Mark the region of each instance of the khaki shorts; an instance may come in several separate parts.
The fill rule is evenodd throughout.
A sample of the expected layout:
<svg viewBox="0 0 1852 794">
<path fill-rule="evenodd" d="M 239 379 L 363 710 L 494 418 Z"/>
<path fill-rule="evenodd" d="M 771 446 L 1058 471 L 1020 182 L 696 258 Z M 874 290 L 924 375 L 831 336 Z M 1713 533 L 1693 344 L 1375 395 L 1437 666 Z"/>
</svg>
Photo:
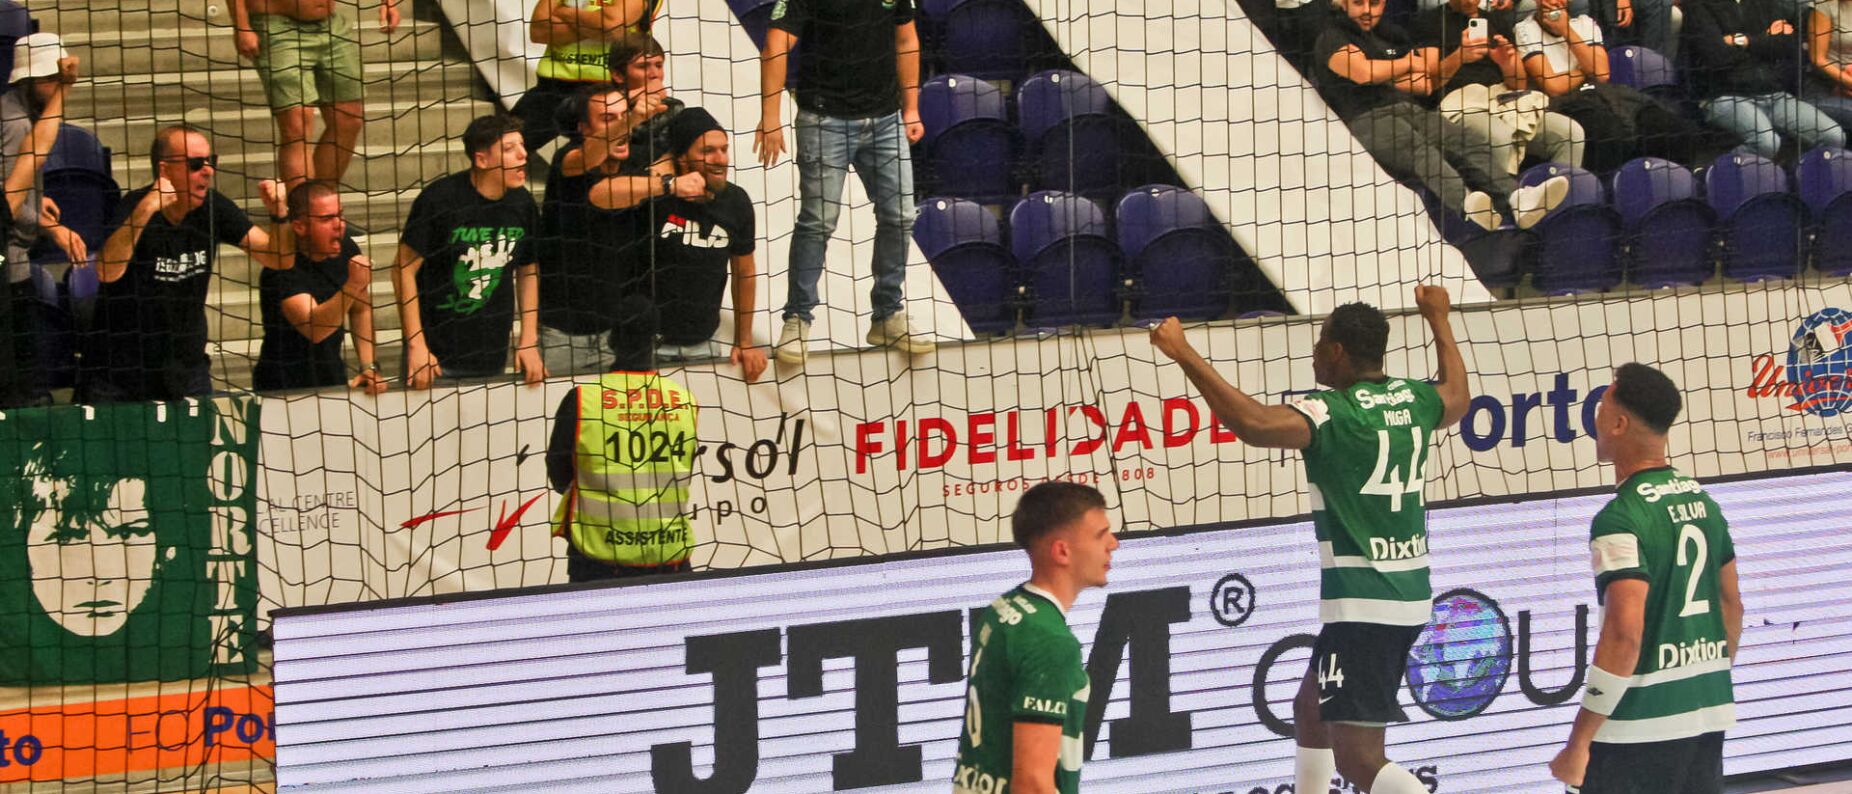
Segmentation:
<svg viewBox="0 0 1852 794">
<path fill-rule="evenodd" d="M 275 109 L 322 105 L 362 100 L 364 92 L 359 42 L 355 24 L 347 15 L 336 14 L 317 22 L 302 22 L 281 14 L 255 16 L 252 23 L 260 39 L 260 51 L 256 63 L 270 106 Z"/>
</svg>

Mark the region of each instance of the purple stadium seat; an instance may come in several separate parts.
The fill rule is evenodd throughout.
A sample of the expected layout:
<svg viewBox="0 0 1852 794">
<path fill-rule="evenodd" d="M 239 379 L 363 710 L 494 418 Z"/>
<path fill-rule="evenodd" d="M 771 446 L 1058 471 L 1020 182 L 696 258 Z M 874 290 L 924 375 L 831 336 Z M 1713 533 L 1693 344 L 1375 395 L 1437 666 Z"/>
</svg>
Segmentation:
<svg viewBox="0 0 1852 794">
<path fill-rule="evenodd" d="M 1748 281 L 1795 277 L 1800 270 L 1802 253 L 1801 240 L 1807 208 L 1800 198 L 1789 192 L 1788 174 L 1776 163 L 1755 154 L 1739 152 L 1719 156 L 1705 175 L 1706 193 L 1718 220 L 1725 276 Z"/>
<path fill-rule="evenodd" d="M 1805 154 L 1796 166 L 1796 180 L 1800 197 L 1810 210 L 1813 224 L 1813 259 L 1816 270 L 1826 274 L 1844 276 L 1852 273 L 1852 151 L 1821 147 Z"/>
<path fill-rule="evenodd" d="M 1133 311 L 1134 319 L 1159 319 L 1173 315 L 1187 319 L 1211 319 L 1223 315 L 1229 308 L 1231 272 L 1239 255 L 1237 247 L 1201 198 L 1184 189 L 1165 185 L 1149 185 L 1125 194 L 1116 211 L 1119 243 L 1130 273 L 1137 279 L 1139 297 Z"/>
<path fill-rule="evenodd" d="M 1683 166 L 1658 158 L 1639 158 L 1626 163 L 1614 176 L 1614 203 L 1629 245 L 1631 281 L 1646 287 L 1699 284 L 1715 273 L 1712 237 L 1715 214 L 1699 197 L 1693 174 Z"/>
<path fill-rule="evenodd" d="M 16 40 L 32 34 L 32 23 L 27 8 L 22 4 L 6 0 L 0 0 L 0 75 L 10 76 L 14 63 L 14 51 Z M 10 82 L 0 85 L 0 95 L 11 89 Z"/>
<path fill-rule="evenodd" d="M 934 76 L 922 86 L 919 100 L 921 117 L 925 131 L 918 148 L 924 166 L 921 175 L 927 193 L 975 199 L 996 204 L 1021 195 L 1020 187 L 1012 180 L 1015 135 L 1008 121 L 1002 92 L 990 83 L 964 74 Z"/>
<path fill-rule="evenodd" d="M 1021 0 L 930 0 L 920 4 L 920 10 L 931 20 L 939 56 L 947 70 L 987 79 L 1019 80 L 1039 58 L 1041 36 L 1040 24 Z"/>
<path fill-rule="evenodd" d="M 1004 243 L 998 220 L 988 209 L 974 202 L 957 198 L 932 198 L 922 202 L 913 232 L 914 238 L 972 330 L 978 333 L 1006 332 L 1014 326 L 1019 302 L 1014 261 Z"/>
<path fill-rule="evenodd" d="M 1678 77 L 1673 64 L 1661 54 L 1651 49 L 1635 45 L 1629 45 L 1612 50 L 1610 58 L 1610 78 L 1613 82 L 1645 91 L 1657 88 L 1678 86 Z"/>
<path fill-rule="evenodd" d="M 1104 88 L 1086 76 L 1073 71 L 1053 70 L 1033 75 L 1018 88 L 1017 96 L 1020 125 L 1030 158 L 1035 164 L 1035 189 L 1075 192 L 1092 197 L 1115 196 L 1121 193 L 1120 174 L 1123 157 L 1121 141 L 1122 121 L 1113 111 L 1111 99 Z"/>
<path fill-rule="evenodd" d="M 1118 246 L 1110 239 L 1105 215 L 1097 204 L 1080 196 L 1053 191 L 1032 193 L 1016 204 L 1010 214 L 1013 253 L 1024 270 L 1031 302 L 1031 326 L 1046 327 L 1075 324 L 1108 325 L 1121 318 L 1121 305 Z"/>
<path fill-rule="evenodd" d="M 1533 286 L 1548 295 L 1606 290 L 1617 286 L 1622 280 L 1619 215 L 1607 205 L 1600 179 L 1586 170 L 1547 162 L 1527 170 L 1519 177 L 1521 186 L 1534 186 L 1556 176 L 1568 177 L 1571 189 L 1564 201 L 1530 229 L 1536 239 L 1533 254 L 1535 264 L 1531 267 Z"/>
<path fill-rule="evenodd" d="M 35 356 L 48 388 L 67 388 L 74 385 L 76 368 L 75 339 L 70 310 L 57 281 L 43 266 L 35 263 L 30 266 L 30 280 L 37 298 L 28 321 Z"/>
</svg>

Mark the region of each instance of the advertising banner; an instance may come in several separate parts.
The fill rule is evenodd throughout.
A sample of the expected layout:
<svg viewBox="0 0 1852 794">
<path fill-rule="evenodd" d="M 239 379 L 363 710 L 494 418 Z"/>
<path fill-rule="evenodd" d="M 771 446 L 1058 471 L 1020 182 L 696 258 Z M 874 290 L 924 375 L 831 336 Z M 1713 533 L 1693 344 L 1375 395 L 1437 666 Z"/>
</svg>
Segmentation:
<svg viewBox="0 0 1852 794">
<path fill-rule="evenodd" d="M 1125 329 L 948 345 L 918 360 L 884 350 L 812 356 L 806 371 L 744 385 L 730 366 L 700 365 L 667 371 L 700 401 L 699 448 L 689 513 L 698 538 L 696 568 L 726 568 L 996 543 L 1021 489 L 1055 476 L 1098 485 L 1132 531 L 1304 515 L 1310 510 L 1298 456 L 1249 447 L 1220 425 L 1175 365 L 1160 361 L 1141 330 Z M 1699 478 L 1852 462 L 1846 410 L 1852 403 L 1851 289 L 1842 284 L 1821 290 L 1798 285 L 1698 293 L 1666 291 L 1626 300 L 1541 302 L 1462 311 L 1455 315 L 1475 397 L 1461 426 L 1440 435 L 1425 475 L 1428 500 L 1528 496 L 1604 485 L 1611 472 L 1596 462 L 1588 427 L 1613 366 L 1635 360 L 1662 365 L 1686 392 L 1686 409 L 1672 436 L 1673 461 Z M 358 397 L 341 392 L 267 400 L 263 424 L 259 553 L 267 609 L 565 582 L 564 547 L 546 527 L 559 499 L 547 484 L 545 457 L 554 409 L 573 384 L 560 379 L 538 387 L 504 384 Z M 1265 402 L 1279 402 L 1315 388 L 1309 359 L 1319 320 L 1295 319 L 1193 328 L 1190 338 L 1227 378 Z M 1393 317 L 1388 372 L 1416 378 L 1433 375 L 1427 328 L 1417 316 Z"/>
<path fill-rule="evenodd" d="M 56 704 L 0 712 L 0 782 L 101 778 L 153 771 L 207 766 L 274 757 L 275 728 L 270 687 L 222 684 L 185 692 L 104 700 L 72 699 Z"/>
<path fill-rule="evenodd" d="M 433 792 L 502 787 L 552 791 L 695 792 L 946 791 L 953 777 L 973 614 L 1026 576 L 1027 559 L 1015 548 L 990 547 L 630 584 L 587 585 L 495 596 L 468 596 L 282 612 L 275 623 L 280 790 Z M 1199 531 L 1125 535 L 1106 590 L 1084 593 L 1066 618 L 1081 642 L 1091 685 L 1085 785 L 1090 792 L 1281 794 L 1292 781 L 1291 704 L 1317 628 L 1318 557 L 1309 524 L 1259 522 Z M 1437 792 L 1537 792 L 1550 788 L 1546 763 L 1566 737 L 1599 628 L 1588 549 L 1589 521 L 1612 493 L 1444 508 L 1429 514 L 1435 600 L 1432 620 L 1411 652 L 1401 701 L 1414 722 L 1391 728 L 1389 754 Z M 1835 472 L 1723 482 L 1709 488 L 1730 521 L 1746 607 L 1745 630 L 1734 673 L 1739 720 L 1725 745 L 1727 774 L 1842 760 L 1852 749 L 1852 626 L 1844 617 L 1852 552 L 1843 508 L 1822 496 L 1852 489 L 1852 472 Z M 1667 645 L 1642 651 L 1678 659 L 1682 649 Z"/>
<path fill-rule="evenodd" d="M 253 520 L 257 513 L 256 475 L 258 403 L 249 397 L 200 402 L 57 407 L 7 411 L 0 425 L 0 515 L 8 516 L 0 543 L 0 623 L 0 685 L 32 685 L 188 679 L 255 671 L 257 584 Z"/>
</svg>

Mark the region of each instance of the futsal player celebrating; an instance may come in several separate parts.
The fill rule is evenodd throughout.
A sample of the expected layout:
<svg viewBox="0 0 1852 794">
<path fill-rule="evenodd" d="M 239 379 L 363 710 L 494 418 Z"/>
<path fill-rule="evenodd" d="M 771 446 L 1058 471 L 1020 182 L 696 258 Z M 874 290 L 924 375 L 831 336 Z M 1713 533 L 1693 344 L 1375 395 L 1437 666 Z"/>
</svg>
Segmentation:
<svg viewBox="0 0 1852 794">
<path fill-rule="evenodd" d="M 1296 791 L 1326 792 L 1334 771 L 1370 794 L 1425 794 L 1429 790 L 1411 773 L 1385 758 L 1385 725 L 1407 719 L 1397 700 L 1410 648 L 1432 613 L 1423 487 L 1431 433 L 1459 422 L 1469 405 L 1465 366 L 1448 321 L 1449 297 L 1443 287 L 1417 286 L 1414 300 L 1432 330 L 1440 364 L 1437 383 L 1387 376 L 1382 372 L 1390 325 L 1378 309 L 1358 302 L 1339 306 L 1326 320 L 1312 354 L 1315 379 L 1327 389 L 1285 406 L 1264 405 L 1227 382 L 1191 347 L 1178 320 L 1169 318 L 1152 331 L 1152 345 L 1179 364 L 1219 418 L 1245 442 L 1258 447 L 1297 449 L 1303 452 L 1321 561 L 1320 632 L 1308 671 L 1295 700 Z"/>
<path fill-rule="evenodd" d="M 1081 645 L 1066 622 L 1066 613 L 1082 589 L 1105 586 L 1113 552 L 1118 546 L 1101 494 L 1089 486 L 1051 480 L 1025 491 L 1012 517 L 1012 537 L 1030 556 L 1031 579 L 994 600 L 982 613 L 974 630 L 965 712 L 953 782 L 953 794 L 1077 794 L 1084 753 L 1083 733 L 1090 682 L 1082 662 Z"/>
<path fill-rule="evenodd" d="M 1668 465 L 1666 435 L 1681 408 L 1681 396 L 1669 377 L 1641 363 L 1621 365 L 1597 407 L 1594 427 L 1598 459 L 1614 463 L 1619 493 L 1592 519 L 1590 544 L 1598 594 L 1603 604 L 1601 631 L 1580 709 L 1566 746 L 1549 765 L 1554 776 L 1582 794 L 1722 794 L 1722 733 L 1735 723 L 1731 669 L 1741 636 L 1743 611 L 1731 538 L 1723 513 L 1698 483 Z"/>
</svg>

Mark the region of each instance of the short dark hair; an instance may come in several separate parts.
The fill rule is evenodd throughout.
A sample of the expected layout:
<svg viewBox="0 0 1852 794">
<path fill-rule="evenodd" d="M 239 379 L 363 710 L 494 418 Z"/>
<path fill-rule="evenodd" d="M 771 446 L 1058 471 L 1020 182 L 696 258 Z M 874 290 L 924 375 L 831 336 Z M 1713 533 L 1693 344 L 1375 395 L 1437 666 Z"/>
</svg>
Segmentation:
<svg viewBox="0 0 1852 794">
<path fill-rule="evenodd" d="M 1104 509 L 1106 505 L 1103 495 L 1093 487 L 1065 481 L 1047 481 L 1031 487 L 1021 498 L 1011 518 L 1012 535 L 1016 544 L 1026 550 L 1048 534 L 1081 519 L 1088 512 L 1094 509 Z"/>
<path fill-rule="evenodd" d="M 462 140 L 467 154 L 471 156 L 489 150 L 504 136 L 510 133 L 523 131 L 521 123 L 516 117 L 501 113 L 496 113 L 475 118 L 468 125 L 462 135 Z"/>
<path fill-rule="evenodd" d="M 1326 338 L 1341 345 L 1352 365 L 1360 369 L 1375 369 L 1381 367 L 1385 356 L 1389 332 L 1388 320 L 1380 310 L 1366 303 L 1354 302 L 1339 306 L 1328 316 L 1323 333 Z"/>
<path fill-rule="evenodd" d="M 182 122 L 163 127 L 155 133 L 150 150 L 150 161 L 155 177 L 159 178 L 159 166 L 169 155 L 170 151 L 168 147 L 169 139 L 176 134 L 181 135 L 196 134 L 210 141 L 210 137 L 200 128 L 191 124 Z"/>
<path fill-rule="evenodd" d="M 315 200 L 325 196 L 338 195 L 339 191 L 333 182 L 322 180 L 310 180 L 301 183 L 290 190 L 286 198 L 287 219 L 294 221 L 308 214 L 309 206 Z"/>
<path fill-rule="evenodd" d="M 1656 434 L 1663 435 L 1667 433 L 1682 409 L 1682 396 L 1674 382 L 1662 372 L 1643 363 L 1631 362 L 1615 368 L 1611 393 L 1616 403 L 1638 418 Z"/>
<path fill-rule="evenodd" d="M 613 371 L 646 371 L 654 368 L 655 341 L 659 320 L 658 310 L 653 302 L 645 296 L 633 294 L 621 299 L 616 308 L 616 317 L 608 340 L 615 357 L 612 367 Z"/>
<path fill-rule="evenodd" d="M 614 82 L 626 88 L 638 88 L 624 85 L 624 73 L 629 63 L 639 57 L 649 57 L 666 56 L 665 50 L 652 34 L 638 32 L 627 34 L 611 44 L 606 54 L 606 66 Z"/>
</svg>

